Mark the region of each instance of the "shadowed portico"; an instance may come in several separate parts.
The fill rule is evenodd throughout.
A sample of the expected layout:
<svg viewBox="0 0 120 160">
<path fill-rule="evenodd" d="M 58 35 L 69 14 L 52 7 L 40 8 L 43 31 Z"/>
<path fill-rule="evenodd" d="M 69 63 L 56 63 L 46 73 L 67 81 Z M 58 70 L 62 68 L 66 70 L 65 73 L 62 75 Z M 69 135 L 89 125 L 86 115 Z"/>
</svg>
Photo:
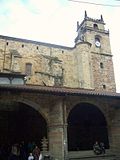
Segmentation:
<svg viewBox="0 0 120 160">
<path fill-rule="evenodd" d="M 104 142 L 105 144 L 106 149 L 109 149 L 108 132 L 106 120 L 104 115 L 99 109 L 97 106 L 87 103 L 79 103 L 81 104 L 77 104 L 70 112 L 68 118 L 68 150 L 71 151 L 90 150 L 94 149 L 93 148 L 93 144 L 97 141 L 100 142 Z"/>
</svg>

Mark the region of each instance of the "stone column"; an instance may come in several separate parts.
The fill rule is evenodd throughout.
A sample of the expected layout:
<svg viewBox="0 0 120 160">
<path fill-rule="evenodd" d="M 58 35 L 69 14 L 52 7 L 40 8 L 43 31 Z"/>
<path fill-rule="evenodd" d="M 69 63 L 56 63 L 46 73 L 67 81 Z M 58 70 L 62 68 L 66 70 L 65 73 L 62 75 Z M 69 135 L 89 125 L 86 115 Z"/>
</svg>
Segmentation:
<svg viewBox="0 0 120 160">
<path fill-rule="evenodd" d="M 63 102 L 63 124 L 64 138 L 64 159 L 67 159 L 68 155 L 68 144 L 67 131 L 67 120 L 66 107 L 66 97 L 64 97 Z"/>
<path fill-rule="evenodd" d="M 48 133 L 49 139 L 49 149 L 50 153 L 53 157 L 56 160 L 64 160 L 64 133 L 63 116 L 63 102 L 61 98 L 60 98 L 54 102 L 56 103 L 54 104 L 50 107 L 50 123 L 48 127 L 49 127 Z"/>
<path fill-rule="evenodd" d="M 112 150 L 116 153 L 120 155 L 119 150 L 120 152 L 120 109 L 116 109 L 115 114 L 115 116 L 113 120 L 112 121 L 111 131 L 112 139 Z"/>
<path fill-rule="evenodd" d="M 49 127 L 49 150 L 52 157 L 56 160 L 64 160 L 64 145 L 63 130 L 63 126 L 61 125 L 56 125 L 56 126 L 54 125 L 53 127 L 53 125 Z"/>
</svg>

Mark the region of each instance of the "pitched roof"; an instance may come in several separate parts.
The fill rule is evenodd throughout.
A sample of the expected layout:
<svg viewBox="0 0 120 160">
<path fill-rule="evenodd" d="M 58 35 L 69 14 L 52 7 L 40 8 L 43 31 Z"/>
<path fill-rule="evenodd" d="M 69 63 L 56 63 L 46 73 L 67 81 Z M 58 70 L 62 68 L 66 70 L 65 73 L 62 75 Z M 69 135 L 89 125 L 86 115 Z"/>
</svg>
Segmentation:
<svg viewBox="0 0 120 160">
<path fill-rule="evenodd" d="M 69 50 L 68 49 L 70 50 L 74 48 L 75 47 L 69 47 L 60 45 L 54 44 L 43 42 L 42 42 L 31 40 L 20 38 L 12 37 L 8 36 L 0 35 L 0 39 L 11 40 L 12 41 L 16 41 L 24 43 L 31 43 L 37 45 L 41 45 L 49 47 L 58 48 L 65 49 Z"/>
<path fill-rule="evenodd" d="M 20 92 L 24 91 L 22 92 L 37 93 L 41 93 L 46 94 L 59 95 L 63 96 L 68 95 L 77 96 L 81 95 L 94 96 L 111 97 L 120 98 L 120 93 L 112 92 L 108 92 L 98 91 L 85 89 L 75 88 L 61 87 L 47 86 L 31 85 L 0 85 L 0 91 L 15 91 Z"/>
</svg>

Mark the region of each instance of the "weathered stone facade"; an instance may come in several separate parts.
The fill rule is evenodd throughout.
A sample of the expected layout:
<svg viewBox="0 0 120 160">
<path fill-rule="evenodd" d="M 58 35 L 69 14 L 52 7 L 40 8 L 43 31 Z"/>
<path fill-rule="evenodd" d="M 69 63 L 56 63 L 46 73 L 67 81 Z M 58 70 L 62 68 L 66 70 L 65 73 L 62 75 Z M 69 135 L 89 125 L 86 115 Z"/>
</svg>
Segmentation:
<svg viewBox="0 0 120 160">
<path fill-rule="evenodd" d="M 76 43 L 74 47 L 67 47 L 50 44 L 26 40 L 15 38 L 10 37 L 0 36 L 0 68 L 1 72 L 9 72 L 27 74 L 27 84 L 43 85 L 52 86 L 60 86 L 76 88 L 94 89 L 96 90 L 115 91 L 115 84 L 113 66 L 112 61 L 112 57 L 109 39 L 109 32 L 104 29 L 104 23 L 103 19 L 96 20 L 86 17 L 81 24 L 77 26 L 78 35 L 76 39 Z M 101 44 L 99 47 L 95 45 L 95 36 L 99 37 Z M 29 73 L 27 73 L 26 68 L 27 63 L 31 65 Z M 83 36 L 83 39 L 80 37 Z"/>
<path fill-rule="evenodd" d="M 0 36 L 0 69 L 1 73 L 7 73 L 7 78 L 9 74 L 18 75 L 26 75 L 25 79 L 26 85 L 13 84 L 5 84 L 5 82 L 0 80 L 0 117 L 1 119 L 0 126 L 2 130 L 1 136 L 7 135 L 7 133 L 12 131 L 6 127 L 2 129 L 2 125 L 9 125 L 9 117 L 7 117 L 5 113 L 12 112 L 19 117 L 19 123 L 24 121 L 19 116 L 20 112 L 24 118 L 28 117 L 27 125 L 34 124 L 38 113 L 45 121 L 43 129 L 40 124 L 40 129 L 36 133 L 41 135 L 42 129 L 46 131 L 45 135 L 48 140 L 48 149 L 47 154 L 50 154 L 55 160 L 74 159 L 78 152 L 81 159 L 89 159 L 92 155 L 94 160 L 96 157 L 92 151 L 92 146 L 96 139 L 100 140 L 104 139 L 106 146 L 111 157 L 109 159 L 115 159 L 114 154 L 118 155 L 120 147 L 119 120 L 120 111 L 119 107 L 120 99 L 120 94 L 116 93 L 113 64 L 109 38 L 109 31 L 106 31 L 104 27 L 105 24 L 102 15 L 100 19 L 90 19 L 85 12 L 85 16 L 83 21 L 81 24 L 77 23 L 77 29 L 78 35 L 75 40 L 75 47 L 68 47 L 45 43 L 22 39 L 4 36 Z M 36 111 L 35 115 L 35 119 L 31 120 L 31 115 L 33 111 Z M 21 133 L 18 137 L 18 139 L 22 139 L 25 135 Z M 28 138 L 34 139 L 36 135 L 33 131 L 33 136 L 32 138 L 28 134 Z M 13 132 L 15 132 L 17 128 L 13 128 Z M 73 127 L 73 131 L 71 130 L 71 126 Z M 86 137 L 85 133 L 89 133 Z M 2 139 L 0 136 L 0 140 L 2 143 Z M 84 145 L 84 143 L 88 143 L 88 145 Z M 99 130 L 99 133 L 94 131 Z M 108 159 L 107 155 L 104 158 Z M 25 127 L 30 130 L 28 126 Z M 80 128 L 77 126 L 84 126 Z M 75 119 L 78 123 L 74 122 Z M 42 123 L 42 119 L 39 123 Z M 39 125 L 35 125 L 39 128 Z M 36 131 L 34 127 L 32 129 Z M 88 131 L 85 131 L 87 127 Z M 24 134 L 27 134 L 26 130 Z M 102 160 L 102 157 L 98 158 Z"/>
</svg>

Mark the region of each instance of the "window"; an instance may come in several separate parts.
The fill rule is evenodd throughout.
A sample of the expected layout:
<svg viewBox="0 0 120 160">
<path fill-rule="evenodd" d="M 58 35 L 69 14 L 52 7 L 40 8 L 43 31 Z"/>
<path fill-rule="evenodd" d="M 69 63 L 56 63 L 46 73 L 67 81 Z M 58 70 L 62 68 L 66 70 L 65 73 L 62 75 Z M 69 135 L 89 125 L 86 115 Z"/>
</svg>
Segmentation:
<svg viewBox="0 0 120 160">
<path fill-rule="evenodd" d="M 6 42 L 6 46 L 7 45 L 10 43 Z"/>
<path fill-rule="evenodd" d="M 5 77 L 0 77 L 0 84 L 10 84 L 10 82 L 9 78 Z"/>
<path fill-rule="evenodd" d="M 102 68 L 103 70 L 104 66 L 102 62 L 100 64 L 100 68 Z"/>
<path fill-rule="evenodd" d="M 30 76 L 32 73 L 32 64 L 30 63 L 26 63 L 25 70 L 25 74 Z"/>
<path fill-rule="evenodd" d="M 39 48 L 37 45 L 36 49 L 38 50 Z"/>
<path fill-rule="evenodd" d="M 13 78 L 12 83 L 13 84 L 19 84 L 23 85 L 24 84 L 24 80 L 21 78 Z"/>
<path fill-rule="evenodd" d="M 103 85 L 103 89 L 106 89 L 106 85 Z"/>
<path fill-rule="evenodd" d="M 94 29 L 98 29 L 98 25 L 97 24 L 93 24 Z"/>
<path fill-rule="evenodd" d="M 24 44 L 22 44 L 22 49 L 24 46 Z"/>
</svg>

